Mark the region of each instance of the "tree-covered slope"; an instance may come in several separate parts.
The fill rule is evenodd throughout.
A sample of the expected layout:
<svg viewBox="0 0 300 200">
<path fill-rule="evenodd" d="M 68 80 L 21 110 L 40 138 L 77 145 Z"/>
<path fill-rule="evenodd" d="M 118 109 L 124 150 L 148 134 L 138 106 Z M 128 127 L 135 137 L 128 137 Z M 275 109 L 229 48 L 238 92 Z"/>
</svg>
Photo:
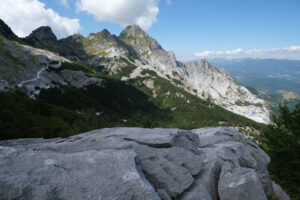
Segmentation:
<svg viewBox="0 0 300 200">
<path fill-rule="evenodd" d="M 119 81 L 117 76 L 97 72 L 93 75 L 100 77 L 103 81 L 101 86 L 97 85 L 89 85 L 82 88 L 78 88 L 71 86 L 59 86 L 47 89 L 42 89 L 36 100 L 29 98 L 20 92 L 1 92 L 0 98 L 1 134 L 0 139 L 7 139 L 25 137 L 63 137 L 99 128 L 119 126 L 158 127 L 191 129 L 208 126 L 214 126 L 225 125 L 237 127 L 252 127 L 259 130 L 263 125 L 241 116 L 228 111 L 210 102 L 202 100 L 180 88 L 175 86 L 159 76 L 155 72 L 148 70 L 142 71 L 143 77 L 137 77 L 128 81 Z M 88 74 L 93 72 L 93 67 L 79 65 L 63 64 L 57 71 L 66 69 L 81 70 Z"/>
</svg>

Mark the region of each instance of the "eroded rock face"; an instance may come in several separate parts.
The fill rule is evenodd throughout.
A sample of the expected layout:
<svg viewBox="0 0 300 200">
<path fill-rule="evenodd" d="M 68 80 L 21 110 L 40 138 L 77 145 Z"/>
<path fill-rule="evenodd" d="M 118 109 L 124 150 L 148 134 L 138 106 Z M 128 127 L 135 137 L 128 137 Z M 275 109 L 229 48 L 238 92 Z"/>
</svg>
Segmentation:
<svg viewBox="0 0 300 200">
<path fill-rule="evenodd" d="M 97 130 L 64 139 L 25 139 L 0 141 L 0 199 L 141 199 L 197 199 L 206 200 L 247 199 L 252 200 L 267 199 L 267 195 L 275 195 L 281 199 L 289 199 L 279 186 L 272 182 L 268 174 L 267 167 L 270 159 L 257 145 L 248 140 L 240 133 L 231 128 L 221 127 L 217 128 L 206 128 L 189 131 L 173 129 L 112 128 Z"/>
<path fill-rule="evenodd" d="M 51 50 L 58 50 L 59 48 L 58 42 L 56 37 L 54 33 L 52 31 L 50 27 L 46 26 L 42 26 L 33 31 L 30 35 L 23 39 L 27 42 L 33 46 L 39 48 L 51 48 Z"/>
</svg>

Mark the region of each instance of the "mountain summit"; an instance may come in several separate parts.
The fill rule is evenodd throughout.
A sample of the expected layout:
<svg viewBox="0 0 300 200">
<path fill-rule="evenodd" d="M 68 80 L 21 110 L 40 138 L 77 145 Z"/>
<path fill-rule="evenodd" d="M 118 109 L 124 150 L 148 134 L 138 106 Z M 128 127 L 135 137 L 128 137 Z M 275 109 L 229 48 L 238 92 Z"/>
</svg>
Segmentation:
<svg viewBox="0 0 300 200">
<path fill-rule="evenodd" d="M 60 46 L 56 36 L 55 35 L 52 30 L 49 26 L 42 26 L 33 31 L 30 35 L 24 38 L 24 41 L 33 46 L 39 48 L 47 49 L 52 51 L 59 52 L 63 52 L 62 47 Z"/>
<path fill-rule="evenodd" d="M 132 46 L 139 54 L 144 59 L 150 64 L 149 69 L 154 70 L 163 77 L 175 83 L 181 82 L 180 88 L 181 87 L 203 99 L 206 99 L 231 111 L 242 115 L 259 122 L 268 123 L 269 121 L 269 112 L 266 106 L 266 102 L 251 94 L 248 89 L 239 85 L 228 72 L 223 69 L 218 69 L 210 64 L 207 60 L 203 60 L 196 62 L 192 62 L 185 64 L 177 61 L 174 53 L 170 51 L 165 51 L 157 41 L 152 38 L 137 25 L 133 25 L 128 27 L 120 34 L 119 38 L 127 44 Z"/>
<path fill-rule="evenodd" d="M 48 26 L 42 26 L 44 27 L 40 27 L 35 30 L 28 36 L 24 39 L 26 40 L 31 44 L 38 47 L 41 46 L 46 46 L 46 47 L 57 43 L 57 38 L 54 33 L 53 33 L 51 28 Z"/>
<path fill-rule="evenodd" d="M 127 44 L 133 47 L 141 53 L 145 52 L 143 51 L 148 51 L 152 52 L 160 50 L 162 50 L 162 48 L 158 42 L 154 39 L 152 38 L 137 25 L 132 25 L 127 27 L 120 33 L 120 34 L 119 38 L 125 42 Z"/>
</svg>

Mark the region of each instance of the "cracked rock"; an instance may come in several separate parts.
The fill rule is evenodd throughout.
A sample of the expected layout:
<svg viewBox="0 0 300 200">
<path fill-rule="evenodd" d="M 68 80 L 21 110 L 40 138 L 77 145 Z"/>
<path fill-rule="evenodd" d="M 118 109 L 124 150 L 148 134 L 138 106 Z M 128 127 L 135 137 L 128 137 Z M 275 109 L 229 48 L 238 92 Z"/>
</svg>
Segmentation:
<svg viewBox="0 0 300 200">
<path fill-rule="evenodd" d="M 175 129 L 111 128 L 97 130 L 63 139 L 59 138 L 53 139 L 24 139 L 0 141 L 0 200 L 15 199 L 33 200 L 38 199 L 70 199 L 74 200 L 85 199 L 99 199 L 126 200 L 151 199 L 210 200 L 244 200 L 265 200 L 267 195 L 272 195 L 281 200 L 290 200 L 283 190 L 270 179 L 267 169 L 267 165 L 270 161 L 269 157 L 255 144 L 248 140 L 240 133 L 231 128 L 221 127 L 217 128 L 206 128 L 189 131 Z"/>
</svg>

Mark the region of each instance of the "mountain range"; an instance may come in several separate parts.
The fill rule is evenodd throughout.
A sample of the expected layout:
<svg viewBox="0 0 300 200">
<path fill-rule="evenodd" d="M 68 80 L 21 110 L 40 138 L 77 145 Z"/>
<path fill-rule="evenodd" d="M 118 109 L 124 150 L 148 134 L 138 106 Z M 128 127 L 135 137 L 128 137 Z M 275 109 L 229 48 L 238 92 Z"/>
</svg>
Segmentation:
<svg viewBox="0 0 300 200">
<path fill-rule="evenodd" d="M 113 35 L 106 29 L 97 33 L 92 33 L 87 37 L 77 34 L 58 40 L 49 27 L 40 27 L 24 38 L 18 38 L 4 22 L 0 20 L 0 90 L 6 91 L 19 90 L 31 97 L 25 101 L 43 100 L 49 104 L 66 108 L 80 115 L 83 111 L 92 110 L 98 118 L 106 119 L 106 122 L 99 127 L 117 125 L 132 126 L 155 126 L 191 128 L 195 128 L 204 126 L 229 125 L 237 127 L 261 127 L 251 120 L 262 123 L 269 123 L 269 116 L 268 103 L 254 95 L 246 88 L 238 84 L 227 71 L 215 67 L 206 60 L 195 62 L 184 63 L 177 60 L 173 52 L 165 51 L 159 43 L 136 25 L 126 27 L 119 36 Z M 92 128 L 99 128 L 97 124 Z"/>
<path fill-rule="evenodd" d="M 210 59 L 209 61 L 220 68 L 224 68 L 226 70 L 231 73 L 235 80 L 240 84 L 248 88 L 251 92 L 255 94 L 261 98 L 266 100 L 271 103 L 270 106 L 274 112 L 280 103 L 286 102 L 289 107 L 292 108 L 300 101 L 300 60 L 274 59 L 261 59 L 247 58 L 245 59 Z"/>
<path fill-rule="evenodd" d="M 235 79 L 238 82 L 243 85 L 250 86 L 262 91 L 269 93 L 279 93 L 283 91 L 293 92 L 300 95 L 300 60 L 272 59 L 261 59 L 247 58 L 245 59 L 210 59 L 209 61 L 220 68 L 223 68 L 232 74 Z"/>
</svg>

